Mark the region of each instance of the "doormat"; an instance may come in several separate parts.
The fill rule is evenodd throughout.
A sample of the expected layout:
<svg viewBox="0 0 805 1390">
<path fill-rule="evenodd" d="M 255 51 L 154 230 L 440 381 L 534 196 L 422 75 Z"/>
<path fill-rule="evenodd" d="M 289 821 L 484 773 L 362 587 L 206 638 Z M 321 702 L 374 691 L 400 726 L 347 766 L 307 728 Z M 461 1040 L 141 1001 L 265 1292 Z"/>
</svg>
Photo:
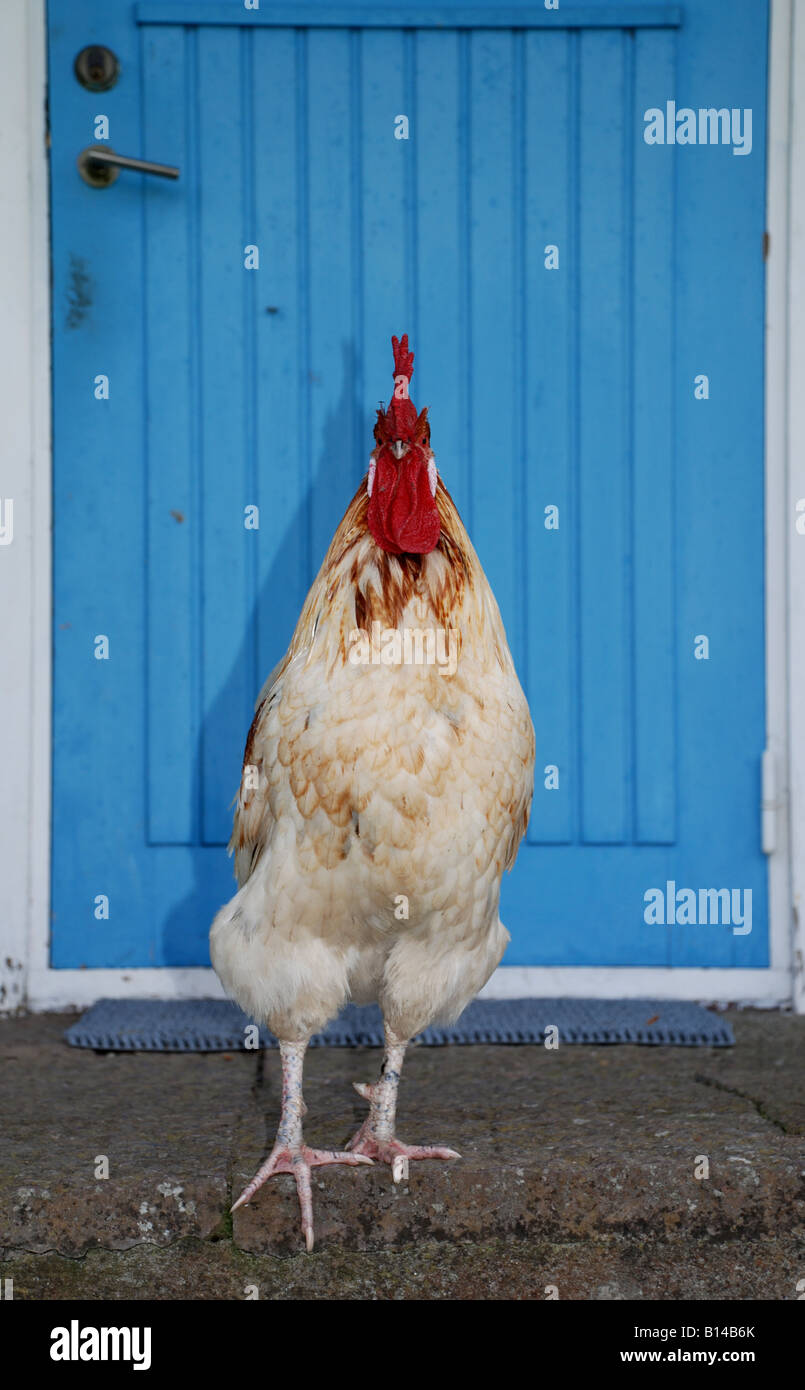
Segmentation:
<svg viewBox="0 0 805 1390">
<path fill-rule="evenodd" d="M 698 1004 L 683 1001 L 535 998 L 511 1000 L 474 1000 L 453 1026 L 429 1026 L 415 1042 L 428 1046 L 478 1044 L 544 1044 L 548 1028 L 556 1027 L 560 1044 L 631 1044 L 722 1047 L 735 1045 L 730 1023 Z M 159 1001 L 100 999 L 64 1034 L 69 1045 L 103 1051 L 209 1052 L 245 1050 L 250 1019 L 235 1005 L 225 1000 Z M 350 1005 L 319 1034 L 311 1038 L 311 1047 L 383 1046 L 382 1018 L 378 1007 Z M 266 1028 L 260 1028 L 259 1036 L 262 1047 L 277 1047 L 277 1040 Z"/>
</svg>

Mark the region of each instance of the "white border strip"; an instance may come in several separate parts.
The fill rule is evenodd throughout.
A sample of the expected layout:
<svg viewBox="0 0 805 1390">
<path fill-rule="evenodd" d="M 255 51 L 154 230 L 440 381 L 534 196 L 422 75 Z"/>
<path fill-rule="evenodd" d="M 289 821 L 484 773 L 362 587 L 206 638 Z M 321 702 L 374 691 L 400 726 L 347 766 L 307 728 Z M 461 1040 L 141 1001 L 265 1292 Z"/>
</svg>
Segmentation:
<svg viewBox="0 0 805 1390">
<path fill-rule="evenodd" d="M 766 703 L 767 747 L 773 761 L 775 783 L 774 806 L 775 848 L 768 865 L 771 968 L 791 971 L 791 885 L 789 794 L 787 615 L 786 549 L 788 540 L 786 418 L 788 350 L 787 345 L 789 247 L 788 224 L 791 65 L 790 48 L 793 17 L 791 0 L 772 0 L 769 56 L 766 227 L 769 243 L 766 271 L 765 352 L 765 537 Z"/>
<path fill-rule="evenodd" d="M 497 970 L 479 996 L 488 999 L 507 999 L 529 997 L 561 997 L 677 999 L 733 1002 L 753 1000 L 769 1006 L 790 1000 L 790 976 L 788 970 L 752 970 L 693 968 L 668 969 L 611 967 L 593 968 L 571 967 L 503 967 Z M 226 997 L 212 968 L 147 968 L 122 971 L 107 969 L 79 970 L 32 970 L 30 983 L 32 1004 L 37 1010 L 83 1008 L 102 998 L 198 999 Z"/>
<path fill-rule="evenodd" d="M 16 1008 L 25 1000 L 31 956 L 46 964 L 50 868 L 51 512 L 49 221 L 46 128 L 47 62 L 44 0 L 6 0 L 0 7 L 0 52 L 3 70 L 0 85 L 0 302 L 4 307 L 0 349 L 0 408 L 3 454 L 0 466 L 0 494 L 14 497 L 14 540 L 0 551 L 0 609 L 2 657 L 0 692 L 0 883 L 4 889 L 0 927 L 0 1012 Z"/>
<path fill-rule="evenodd" d="M 791 127 L 789 173 L 790 218 L 789 223 L 790 251 L 789 276 L 787 440 L 789 467 L 785 496 L 788 545 L 788 628 L 790 727 L 791 900 L 793 907 L 792 955 L 794 1004 L 797 1011 L 805 1013 L 805 788 L 805 535 L 796 530 L 798 500 L 805 498 L 805 21 L 801 8 L 795 18 L 793 12 L 790 45 L 793 80 L 791 88 Z"/>
</svg>

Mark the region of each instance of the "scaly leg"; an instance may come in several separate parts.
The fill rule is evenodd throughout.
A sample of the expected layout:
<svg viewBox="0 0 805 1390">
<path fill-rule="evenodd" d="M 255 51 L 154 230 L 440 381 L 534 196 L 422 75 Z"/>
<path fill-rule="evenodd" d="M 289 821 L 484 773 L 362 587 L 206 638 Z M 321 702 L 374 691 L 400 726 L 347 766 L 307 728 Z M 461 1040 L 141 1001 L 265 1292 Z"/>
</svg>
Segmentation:
<svg viewBox="0 0 805 1390">
<path fill-rule="evenodd" d="M 398 1088 L 407 1042 L 399 1040 L 385 1027 L 385 1056 L 379 1080 L 375 1084 L 353 1083 L 359 1094 L 370 1102 L 370 1115 L 347 1145 L 349 1151 L 391 1165 L 393 1182 L 397 1183 L 408 1177 L 408 1161 L 419 1159 L 448 1159 L 461 1157 L 456 1151 L 446 1147 L 406 1145 L 394 1136 Z"/>
<path fill-rule="evenodd" d="M 306 1110 L 302 1096 L 303 1063 L 308 1040 L 301 1042 L 280 1042 L 282 1065 L 282 1112 L 274 1146 L 271 1153 L 230 1210 L 234 1211 L 250 1200 L 267 1179 L 277 1173 L 292 1173 L 295 1178 L 300 1205 L 303 1231 L 307 1250 L 312 1251 L 314 1243 L 311 1180 L 311 1169 L 315 1166 L 338 1164 L 353 1165 L 371 1163 L 371 1158 L 363 1154 L 311 1149 L 303 1143 L 302 1120 Z"/>
</svg>

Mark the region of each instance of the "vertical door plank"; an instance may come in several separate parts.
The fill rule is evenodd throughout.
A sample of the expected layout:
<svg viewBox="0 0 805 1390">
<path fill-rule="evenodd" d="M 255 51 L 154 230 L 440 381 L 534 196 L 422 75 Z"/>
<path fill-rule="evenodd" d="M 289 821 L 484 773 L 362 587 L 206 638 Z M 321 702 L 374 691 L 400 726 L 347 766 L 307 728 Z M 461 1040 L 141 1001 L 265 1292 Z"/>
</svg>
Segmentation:
<svg viewBox="0 0 805 1390">
<path fill-rule="evenodd" d="M 678 887 L 728 888 L 753 893 L 753 930 L 737 937 L 728 925 L 676 925 L 673 934 L 673 965 L 762 966 L 768 963 L 769 940 L 766 925 L 767 862 L 760 852 L 760 762 L 765 740 L 763 381 L 765 177 L 767 4 L 739 0 L 698 13 L 694 38 L 679 55 L 679 104 L 731 109 L 752 111 L 752 151 L 739 155 L 724 143 L 676 147 L 677 209 L 676 487 L 678 695 L 680 819 L 686 844 L 684 880 L 677 874 Z M 709 399 L 694 398 L 694 377 L 709 377 Z M 709 638 L 709 659 L 694 658 L 694 638 Z M 725 25 L 730 34 L 741 34 L 740 44 L 724 43 Z"/>
<path fill-rule="evenodd" d="M 405 39 L 401 31 L 363 32 L 360 43 L 360 201 L 362 286 L 360 296 L 363 355 L 363 400 L 359 413 L 364 425 L 359 443 L 360 457 L 365 469 L 374 442 L 372 436 L 376 409 L 381 402 L 387 405 L 393 392 L 393 361 L 390 338 L 408 332 L 416 358 L 411 396 L 421 409 L 419 367 L 422 350 L 413 320 L 413 288 L 410 282 L 411 252 L 411 225 L 407 207 L 413 167 L 413 147 L 425 138 L 417 113 L 409 109 L 413 93 L 411 82 L 406 83 Z M 405 115 L 409 120 L 409 140 L 395 138 L 395 117 Z"/>
<path fill-rule="evenodd" d="M 470 301 L 468 353 L 470 366 L 469 434 L 471 478 L 470 526 L 474 543 L 493 589 L 516 653 L 523 580 L 519 519 L 521 512 L 514 418 L 522 365 L 516 343 L 516 306 L 522 288 L 515 283 L 515 233 L 514 210 L 516 138 L 512 95 L 515 76 L 515 46 L 513 34 L 478 31 L 470 35 L 470 78 L 471 108 L 469 141 Z"/>
<path fill-rule="evenodd" d="M 244 336 L 243 298 L 252 292 L 251 278 L 265 271 L 244 269 L 244 246 L 255 243 L 246 208 L 252 174 L 245 166 L 242 133 L 243 40 L 249 37 L 235 30 L 200 28 L 198 35 L 199 216 L 201 361 L 200 365 L 201 471 L 203 504 L 201 588 L 203 649 L 202 843 L 226 843 L 231 829 L 231 801 L 237 786 L 244 734 L 252 711 L 254 678 L 243 626 L 249 614 L 248 567 L 241 520 L 251 466 L 247 454 L 251 402 Z"/>
<path fill-rule="evenodd" d="M 575 91 L 571 57 L 576 50 L 569 34 L 529 33 L 525 39 L 526 76 L 525 87 L 525 352 L 523 389 L 525 470 L 523 500 L 526 524 L 523 601 L 527 606 L 527 663 L 523 675 L 534 718 L 537 748 L 534 795 L 527 843 L 566 843 L 573 837 L 573 806 L 578 787 L 578 768 L 574 737 L 576 706 L 573 676 L 575 615 L 572 561 L 575 512 L 571 423 L 574 405 L 571 383 L 576 263 L 574 243 L 572 161 L 575 138 Z M 559 787 L 545 787 L 545 766 L 558 767 Z M 558 269 L 546 269 L 546 250 L 550 246 L 558 247 Z M 558 507 L 558 529 L 546 529 L 547 507 Z"/>
<path fill-rule="evenodd" d="M 638 33 L 634 39 L 634 98 L 628 120 L 633 131 L 634 197 L 632 284 L 633 328 L 633 429 L 632 490 L 635 836 L 637 843 L 672 844 L 676 838 L 676 708 L 674 632 L 674 463 L 672 450 L 674 266 L 673 262 L 674 184 L 672 147 L 646 145 L 642 113 L 654 104 L 656 93 L 675 90 L 674 35 Z"/>
<path fill-rule="evenodd" d="M 351 121 L 353 117 L 353 95 L 350 82 L 350 33 L 342 31 L 311 31 L 307 37 L 308 206 L 309 212 L 307 247 L 309 282 L 309 409 L 312 470 L 311 515 L 311 570 L 316 573 L 357 482 L 355 427 L 355 298 L 352 279 Z"/>
<path fill-rule="evenodd" d="M 253 33 L 255 82 L 254 92 L 255 206 L 262 261 L 255 312 L 257 341 L 256 428 L 260 530 L 246 534 L 257 555 L 258 633 L 257 687 L 261 685 L 287 648 L 309 583 L 308 516 L 310 492 L 305 347 L 306 295 L 304 250 L 300 243 L 305 216 L 306 180 L 304 36 L 289 30 L 258 30 Z"/>
<path fill-rule="evenodd" d="M 200 729 L 198 674 L 198 552 L 201 530 L 198 469 L 198 424 L 194 374 L 198 300 L 196 247 L 192 214 L 196 173 L 191 124 L 195 101 L 194 80 L 195 31 L 167 25 L 146 31 L 142 40 L 144 100 L 143 115 L 144 155 L 179 166 L 181 180 L 176 186 L 159 180 L 144 181 L 145 249 L 146 382 L 147 602 L 147 786 L 149 843 L 192 844 L 198 837 L 197 743 Z"/>
<path fill-rule="evenodd" d="M 65 7 L 49 32 L 52 114 L 53 335 L 54 507 L 53 875 L 51 965 L 56 968 L 147 963 L 154 935 L 152 901 L 141 858 L 145 835 L 145 552 L 146 516 L 142 460 L 144 455 L 142 346 L 143 324 L 142 208 L 139 181 L 122 176 L 110 189 L 93 189 L 81 181 L 75 163 L 77 152 L 95 141 L 94 122 L 99 111 L 109 115 L 111 147 L 122 151 L 137 150 L 141 139 L 141 87 L 137 81 L 122 82 L 102 98 L 79 87 L 71 65 L 82 44 L 86 15 Z M 139 63 L 139 39 L 126 12 L 109 13 L 102 37 L 134 74 Z M 95 639 L 102 634 L 109 638 L 109 660 L 95 660 Z M 108 377 L 109 399 L 96 399 L 96 376 Z M 109 897 L 109 918 L 95 916 L 95 898 Z"/>
<path fill-rule="evenodd" d="M 419 409 L 427 404 L 431 415 L 432 443 L 440 476 L 462 511 L 466 494 L 469 422 L 467 416 L 468 347 L 466 333 L 467 262 L 463 220 L 462 154 L 467 134 L 460 117 L 461 82 L 460 35 L 419 32 L 416 36 L 416 125 L 412 133 L 416 149 L 417 281 L 417 356 L 414 398 Z"/>
<path fill-rule="evenodd" d="M 618 32 L 583 32 L 580 36 L 580 122 L 579 255 L 580 263 L 579 377 L 574 384 L 579 418 L 579 577 L 581 682 L 582 838 L 587 843 L 623 843 L 629 836 L 629 700 L 626 586 L 627 433 L 625 428 L 626 370 L 629 348 L 626 332 L 625 262 L 626 254 L 626 209 L 624 203 L 624 37 Z"/>
</svg>

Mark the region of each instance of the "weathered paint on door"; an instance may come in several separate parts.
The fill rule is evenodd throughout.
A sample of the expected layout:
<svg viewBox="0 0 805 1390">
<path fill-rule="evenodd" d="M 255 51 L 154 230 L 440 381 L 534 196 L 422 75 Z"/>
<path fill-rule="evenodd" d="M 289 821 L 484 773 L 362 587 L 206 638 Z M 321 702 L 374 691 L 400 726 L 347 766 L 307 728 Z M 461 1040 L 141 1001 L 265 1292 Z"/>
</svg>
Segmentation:
<svg viewBox="0 0 805 1390">
<path fill-rule="evenodd" d="M 764 966 L 768 961 L 766 872 L 759 841 L 760 758 L 764 741 L 762 337 L 767 5 L 760 0 L 598 4 L 422 9 L 207 4 L 196 0 L 50 0 L 54 307 L 55 454 L 53 964 L 60 967 L 206 964 L 208 922 L 232 889 L 225 849 L 245 732 L 258 688 L 284 649 L 308 584 L 369 456 L 374 406 L 390 392 L 390 333 L 409 331 L 416 354 L 415 400 L 430 407 L 437 464 L 460 507 L 498 597 L 536 724 L 538 771 L 529 837 L 503 895 L 512 964 Z M 752 890 L 752 929 L 644 921 L 644 894 L 671 881 L 679 888 Z M 644 111 L 681 107 L 752 110 L 752 153 L 724 144 L 646 144 Z M 80 180 L 75 156 L 95 139 L 96 116 L 107 115 L 114 150 L 180 166 L 177 184 L 126 172 L 105 191 Z M 120 80 L 108 92 L 86 92 L 73 76 L 73 58 L 87 43 L 107 44 L 120 58 Z M 694 381 L 709 377 L 709 399 L 696 399 Z M 249 246 L 259 248 L 259 269 L 245 269 Z M 709 639 L 709 660 L 694 656 L 699 638 Z M 259 505 L 259 530 L 244 524 Z"/>
</svg>

